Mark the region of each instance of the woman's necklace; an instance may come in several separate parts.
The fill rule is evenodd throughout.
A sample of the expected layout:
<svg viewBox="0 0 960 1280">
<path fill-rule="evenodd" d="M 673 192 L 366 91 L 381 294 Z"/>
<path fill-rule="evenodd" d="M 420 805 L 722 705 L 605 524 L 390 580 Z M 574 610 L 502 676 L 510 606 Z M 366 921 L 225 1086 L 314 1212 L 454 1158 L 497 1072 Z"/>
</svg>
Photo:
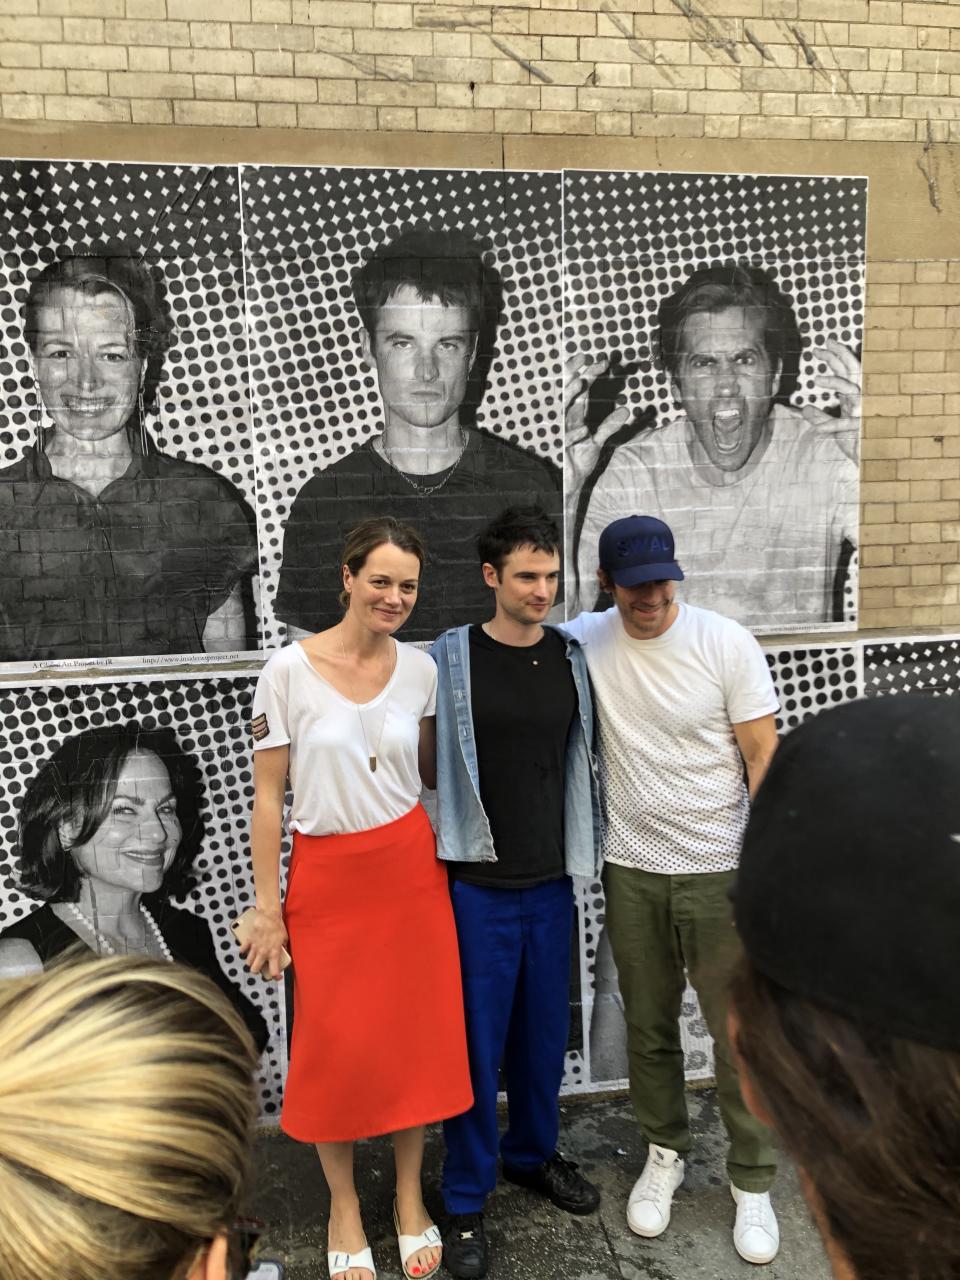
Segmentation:
<svg viewBox="0 0 960 1280">
<path fill-rule="evenodd" d="M 100 930 L 97 921 L 91 921 L 75 903 L 70 902 L 66 904 L 69 910 L 94 938 L 97 944 L 97 950 L 99 954 L 116 955 L 118 951 Z M 148 909 L 141 903 L 139 907 L 139 911 L 152 934 L 162 955 L 167 962 L 173 963 L 173 956 L 154 918 Z"/>
<path fill-rule="evenodd" d="M 384 702 L 384 709 L 379 732 L 372 751 L 368 740 L 359 702 L 355 696 L 352 684 L 347 680 L 348 687 L 352 701 L 356 709 L 359 720 L 370 771 L 376 773 L 378 753 L 383 734 L 389 707 L 389 692 Z M 341 633 L 338 628 L 337 636 L 345 669 L 346 667 L 346 655 Z"/>
<path fill-rule="evenodd" d="M 437 492 L 444 487 L 458 468 L 465 454 L 467 445 L 467 436 L 461 424 L 460 429 L 460 445 L 459 452 L 454 462 L 447 468 L 438 482 L 432 485 L 422 485 L 415 480 L 411 474 L 398 468 L 391 458 L 385 440 L 385 432 L 382 444 L 382 456 L 392 470 L 402 478 L 418 492 L 424 495 L 429 495 Z"/>
</svg>

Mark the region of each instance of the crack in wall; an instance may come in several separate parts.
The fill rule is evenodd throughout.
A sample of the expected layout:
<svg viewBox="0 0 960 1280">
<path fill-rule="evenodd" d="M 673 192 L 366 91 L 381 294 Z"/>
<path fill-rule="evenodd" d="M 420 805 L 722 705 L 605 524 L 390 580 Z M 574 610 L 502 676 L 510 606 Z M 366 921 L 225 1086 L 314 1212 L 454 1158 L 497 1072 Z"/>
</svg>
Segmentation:
<svg viewBox="0 0 960 1280">
<path fill-rule="evenodd" d="M 666 83 L 672 85 L 676 85 L 676 78 L 671 68 L 658 60 L 654 51 L 645 49 L 635 37 L 632 31 L 621 19 L 608 0 L 601 0 L 601 9 L 624 38 L 630 51 L 641 61 L 646 64 L 655 67 Z"/>
<path fill-rule="evenodd" d="M 735 63 L 740 63 L 741 59 L 738 40 L 724 33 L 712 16 L 700 9 L 690 0 L 672 0 L 673 4 L 689 21 L 693 30 L 695 40 L 702 45 L 722 51 Z"/>
<path fill-rule="evenodd" d="M 383 79 L 394 82 L 409 82 L 412 78 L 409 74 L 393 73 L 382 67 L 378 67 L 374 60 L 354 54 L 328 48 L 318 45 L 317 52 L 336 59 L 349 65 L 374 78 Z"/>
<path fill-rule="evenodd" d="M 500 41 L 496 36 L 490 34 L 489 38 L 494 46 L 531 74 L 535 76 L 545 83 L 552 84 L 553 80 L 549 74 L 536 67 L 533 63 L 524 58 L 504 42 Z"/>
<path fill-rule="evenodd" d="M 934 145 L 931 117 L 926 118 L 926 139 L 923 144 L 921 156 L 916 163 L 927 184 L 929 202 L 936 212 L 941 213 L 942 208 L 939 179 L 939 165 L 937 155 L 933 149 Z"/>
</svg>

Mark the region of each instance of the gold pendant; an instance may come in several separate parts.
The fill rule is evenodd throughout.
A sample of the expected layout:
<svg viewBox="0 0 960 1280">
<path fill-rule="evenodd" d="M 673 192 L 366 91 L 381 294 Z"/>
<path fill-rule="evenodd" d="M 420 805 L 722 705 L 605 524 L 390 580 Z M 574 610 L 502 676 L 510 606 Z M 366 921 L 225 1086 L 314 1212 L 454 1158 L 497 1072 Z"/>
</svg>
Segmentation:
<svg viewBox="0 0 960 1280">
<path fill-rule="evenodd" d="M 376 755 L 369 755 L 369 767 L 371 772 L 375 772 L 377 767 L 377 759 Z"/>
</svg>

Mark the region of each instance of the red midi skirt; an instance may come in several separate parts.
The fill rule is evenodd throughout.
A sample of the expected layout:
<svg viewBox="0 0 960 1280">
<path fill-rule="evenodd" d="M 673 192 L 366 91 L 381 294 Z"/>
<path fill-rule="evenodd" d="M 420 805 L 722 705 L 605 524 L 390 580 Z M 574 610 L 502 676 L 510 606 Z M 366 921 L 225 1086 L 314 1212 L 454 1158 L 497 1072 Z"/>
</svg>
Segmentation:
<svg viewBox="0 0 960 1280">
<path fill-rule="evenodd" d="M 284 913 L 293 960 L 294 1016 L 290 1060 L 281 1118 L 281 1128 L 294 1139 L 311 1142 L 346 1141 L 405 1129 L 460 1114 L 472 1106 L 457 940 L 446 871 L 436 858 L 433 830 L 419 803 L 408 814 L 388 824 L 356 833 L 316 837 L 295 833 Z"/>
</svg>

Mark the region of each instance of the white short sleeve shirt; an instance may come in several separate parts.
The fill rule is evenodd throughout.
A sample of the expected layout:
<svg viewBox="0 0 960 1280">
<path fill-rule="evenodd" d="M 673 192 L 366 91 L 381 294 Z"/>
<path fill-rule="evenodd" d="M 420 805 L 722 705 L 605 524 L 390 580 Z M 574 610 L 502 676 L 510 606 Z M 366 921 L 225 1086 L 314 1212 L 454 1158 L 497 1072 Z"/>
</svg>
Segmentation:
<svg viewBox="0 0 960 1280">
<path fill-rule="evenodd" d="M 679 603 L 679 615 L 661 637 L 639 641 L 628 636 L 616 607 L 601 613 L 583 613 L 564 627 L 582 643 L 595 693 L 607 827 L 604 859 L 618 865 L 668 874 L 726 871 L 736 867 L 749 809 L 742 760 L 731 726 L 776 712 L 779 705 L 764 655 L 753 636 L 737 623 L 714 612 Z"/>
<path fill-rule="evenodd" d="M 252 726 L 255 750 L 290 745 L 289 775 L 293 794 L 290 829 L 311 835 L 342 834 L 379 827 L 406 815 L 418 801 L 421 789 L 418 762 L 419 725 L 422 718 L 435 715 L 437 668 L 428 654 L 398 641 L 396 667 L 386 687 L 371 702 L 356 704 L 337 691 L 314 667 L 301 644 L 295 642 L 272 655 L 261 672 L 254 697 Z M 369 755 L 376 754 L 376 771 L 369 769 Z"/>
</svg>

